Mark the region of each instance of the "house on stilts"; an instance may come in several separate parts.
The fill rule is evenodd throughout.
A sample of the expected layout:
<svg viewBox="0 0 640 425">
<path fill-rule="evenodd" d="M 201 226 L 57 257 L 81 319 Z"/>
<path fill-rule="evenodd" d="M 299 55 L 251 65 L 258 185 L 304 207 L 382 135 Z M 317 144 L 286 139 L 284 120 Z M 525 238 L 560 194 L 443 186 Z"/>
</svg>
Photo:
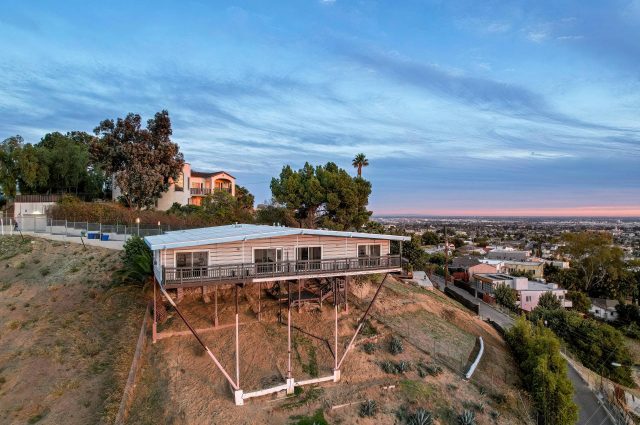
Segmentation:
<svg viewBox="0 0 640 425">
<path fill-rule="evenodd" d="M 153 253 L 154 291 L 159 290 L 172 306 L 230 384 L 236 405 L 242 405 L 246 399 L 282 391 L 292 393 L 295 387 L 319 382 L 340 380 L 340 367 L 353 344 L 385 280 L 382 280 L 347 347 L 340 354 L 338 344 L 338 308 L 348 309 L 349 281 L 351 277 L 364 274 L 402 272 L 402 242 L 410 239 L 404 236 L 262 225 L 235 224 L 222 226 L 168 232 L 161 235 L 145 237 L 145 241 Z M 260 295 L 264 291 L 270 293 L 286 308 L 288 337 L 288 367 L 286 381 L 274 387 L 252 392 L 243 392 L 240 380 L 238 322 L 238 288 L 247 285 L 258 285 Z M 292 377 L 291 358 L 291 308 L 300 308 L 303 304 L 318 303 L 321 307 L 323 302 L 333 302 L 335 321 L 335 338 L 333 375 L 302 381 Z M 202 288 L 202 294 L 214 298 L 214 327 L 218 325 L 217 308 L 217 288 L 232 286 L 235 290 L 235 377 L 231 376 L 200 338 L 199 331 L 192 327 L 177 305 L 186 288 Z M 161 336 L 157 331 L 156 298 L 154 295 L 153 342 Z M 400 254 L 391 255 L 391 241 L 399 241 Z M 256 317 L 260 321 L 260 306 Z"/>
</svg>

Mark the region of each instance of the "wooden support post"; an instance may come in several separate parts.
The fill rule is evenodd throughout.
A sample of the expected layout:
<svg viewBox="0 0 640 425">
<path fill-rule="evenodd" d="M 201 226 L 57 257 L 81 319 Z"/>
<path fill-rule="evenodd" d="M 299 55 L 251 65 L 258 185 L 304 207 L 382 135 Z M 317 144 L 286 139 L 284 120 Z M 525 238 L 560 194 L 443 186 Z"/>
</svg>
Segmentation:
<svg viewBox="0 0 640 425">
<path fill-rule="evenodd" d="M 288 304 L 287 302 L 288 310 L 288 319 L 287 324 L 288 340 L 288 348 L 287 352 L 288 352 L 287 374 L 287 378 L 290 379 L 292 378 L 291 361 L 291 294 L 290 287 L 291 285 L 289 280 L 288 283 Z"/>
<path fill-rule="evenodd" d="M 214 325 L 215 327 L 219 326 L 218 315 L 218 291 L 218 287 L 216 284 L 214 287 Z"/>
<path fill-rule="evenodd" d="M 239 324 L 238 301 L 238 286 L 236 283 L 235 288 L 235 346 L 236 368 L 236 384 L 239 389 L 240 387 L 239 379 L 240 377 L 239 350 Z"/>
<path fill-rule="evenodd" d="M 345 276 L 344 292 L 345 312 L 347 313 L 349 312 L 348 303 L 348 290 L 349 276 Z"/>
<path fill-rule="evenodd" d="M 157 281 L 154 275 L 153 294 L 153 314 L 152 335 L 152 342 L 155 344 L 157 340 L 157 308 L 156 304 L 157 302 L 156 289 Z"/>
<path fill-rule="evenodd" d="M 259 282 L 259 286 L 258 301 L 258 321 L 262 320 L 261 319 L 261 295 L 262 289 L 261 291 L 262 286 L 261 282 Z"/>
</svg>

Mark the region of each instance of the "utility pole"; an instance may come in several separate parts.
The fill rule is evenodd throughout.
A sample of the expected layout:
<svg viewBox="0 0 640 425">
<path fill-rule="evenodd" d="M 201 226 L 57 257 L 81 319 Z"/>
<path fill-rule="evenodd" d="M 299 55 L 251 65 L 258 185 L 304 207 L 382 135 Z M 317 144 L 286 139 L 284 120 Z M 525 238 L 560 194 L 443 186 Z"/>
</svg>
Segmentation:
<svg viewBox="0 0 640 425">
<path fill-rule="evenodd" d="M 447 228 L 445 224 L 444 228 L 445 244 L 445 259 L 444 270 L 445 284 L 445 288 L 448 284 L 448 249 L 449 251 L 448 245 L 448 241 Z"/>
</svg>

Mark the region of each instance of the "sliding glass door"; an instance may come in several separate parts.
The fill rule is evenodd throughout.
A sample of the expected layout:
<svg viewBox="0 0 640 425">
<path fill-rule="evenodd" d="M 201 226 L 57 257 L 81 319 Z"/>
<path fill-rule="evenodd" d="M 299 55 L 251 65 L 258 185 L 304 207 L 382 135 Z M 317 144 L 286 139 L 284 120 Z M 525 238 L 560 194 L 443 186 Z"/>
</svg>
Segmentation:
<svg viewBox="0 0 640 425">
<path fill-rule="evenodd" d="M 282 267 L 282 248 L 266 248 L 262 249 L 254 249 L 254 262 L 256 265 L 256 273 L 259 274 L 272 273 L 281 271 Z"/>
<path fill-rule="evenodd" d="M 194 251 L 192 252 L 177 252 L 175 257 L 179 275 L 184 279 L 193 278 L 198 278 L 202 276 L 206 276 L 208 263 L 208 251 Z"/>
<path fill-rule="evenodd" d="M 322 250 L 320 246 L 314 247 L 299 247 L 297 250 L 297 260 L 296 266 L 297 270 L 320 270 L 321 268 Z"/>
</svg>

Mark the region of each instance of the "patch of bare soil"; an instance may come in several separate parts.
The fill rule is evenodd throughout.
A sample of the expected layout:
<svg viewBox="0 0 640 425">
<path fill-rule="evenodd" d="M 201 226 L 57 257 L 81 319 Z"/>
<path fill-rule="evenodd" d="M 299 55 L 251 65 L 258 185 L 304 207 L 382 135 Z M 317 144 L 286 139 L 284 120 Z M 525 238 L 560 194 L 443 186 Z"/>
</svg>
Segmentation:
<svg viewBox="0 0 640 425">
<path fill-rule="evenodd" d="M 111 274 L 119 265 L 120 252 L 98 248 L 32 238 L 8 237 L 0 237 L 0 424 L 69 424 L 112 423 L 117 412 L 131 362 L 145 306 L 139 288 L 110 288 Z"/>
<path fill-rule="evenodd" d="M 465 409 L 475 411 L 478 424 L 512 424 L 527 423 L 527 401 L 517 388 L 517 372 L 512 358 L 497 332 L 458 304 L 437 292 L 432 293 L 388 279 L 372 311 L 373 318 L 367 323 L 341 368 L 341 382 L 301 387 L 294 396 L 272 395 L 248 400 L 242 408 L 234 405 L 229 384 L 192 336 L 176 336 L 161 340 L 150 346 L 129 418 L 131 423 L 206 424 L 260 424 L 313 423 L 303 421 L 314 415 L 314 422 L 321 424 L 318 415 L 331 424 L 404 424 L 408 414 L 420 407 L 435 413 L 438 424 L 457 424 L 457 415 Z M 240 291 L 240 386 L 246 391 L 270 387 L 284 382 L 287 371 L 287 342 L 286 309 L 283 324 L 277 321 L 279 308 L 275 300 L 263 298 L 263 321 L 256 322 L 256 288 L 248 286 Z M 292 309 L 292 369 L 295 380 L 331 375 L 334 362 L 334 310 L 329 299 L 322 309 L 309 306 L 300 311 Z M 375 289 L 373 282 L 352 288 L 348 313 L 340 310 L 338 353 L 341 357 Z M 233 326 L 200 334 L 231 376 L 235 379 L 235 339 Z M 187 318 L 200 328 L 212 326 L 214 303 L 206 303 L 196 294 L 183 300 L 179 306 Z M 462 372 L 475 355 L 478 334 L 485 339 L 487 352 L 475 377 L 469 382 L 464 380 Z M 235 310 L 231 288 L 219 292 L 219 316 L 221 325 L 233 323 Z M 369 399 L 377 401 L 378 411 L 372 419 L 359 416 L 360 403 Z M 187 329 L 176 315 L 160 328 L 164 331 L 178 331 Z M 394 355 L 389 351 L 392 337 L 402 340 L 402 352 Z M 389 366 L 395 367 L 406 361 L 409 370 L 389 374 Z"/>
</svg>

